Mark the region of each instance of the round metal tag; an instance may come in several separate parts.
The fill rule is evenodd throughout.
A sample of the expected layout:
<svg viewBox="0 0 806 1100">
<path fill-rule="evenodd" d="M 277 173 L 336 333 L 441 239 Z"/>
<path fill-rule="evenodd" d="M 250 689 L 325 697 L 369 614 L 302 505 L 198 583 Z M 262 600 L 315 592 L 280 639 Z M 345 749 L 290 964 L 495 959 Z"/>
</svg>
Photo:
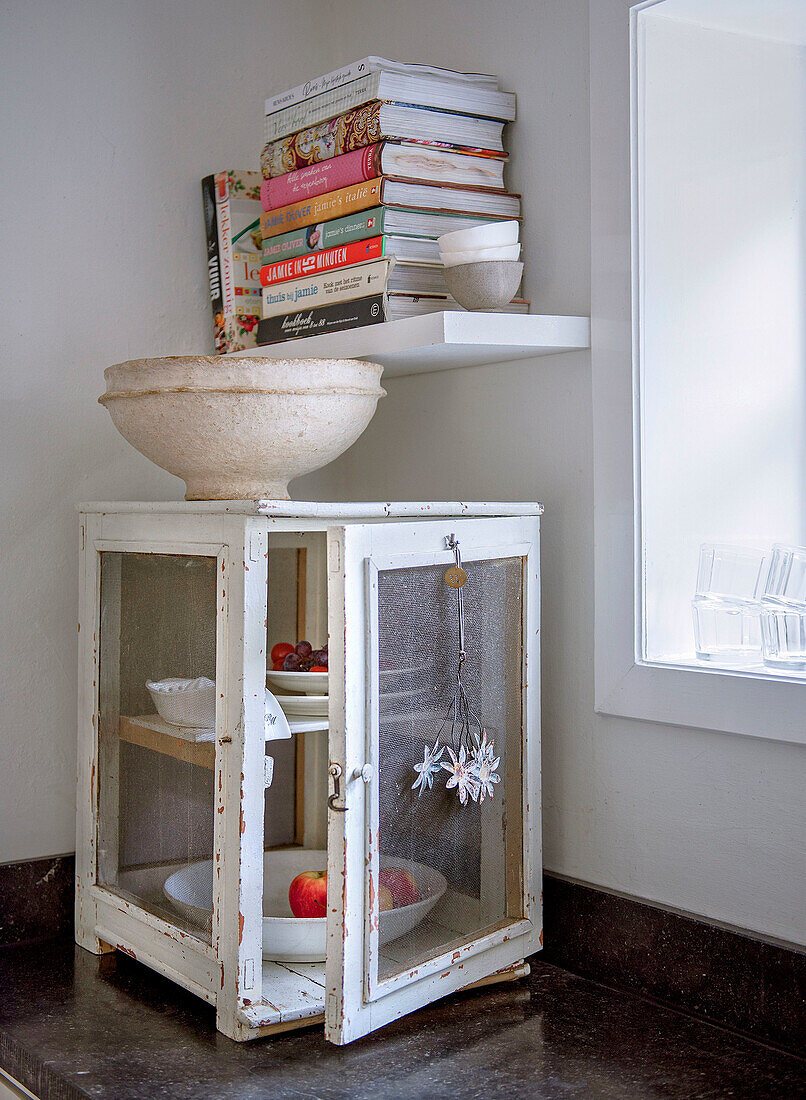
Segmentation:
<svg viewBox="0 0 806 1100">
<path fill-rule="evenodd" d="M 461 588 L 467 582 L 467 573 L 462 567 L 455 565 L 447 570 L 444 576 L 444 579 L 447 585 L 455 589 Z"/>
</svg>

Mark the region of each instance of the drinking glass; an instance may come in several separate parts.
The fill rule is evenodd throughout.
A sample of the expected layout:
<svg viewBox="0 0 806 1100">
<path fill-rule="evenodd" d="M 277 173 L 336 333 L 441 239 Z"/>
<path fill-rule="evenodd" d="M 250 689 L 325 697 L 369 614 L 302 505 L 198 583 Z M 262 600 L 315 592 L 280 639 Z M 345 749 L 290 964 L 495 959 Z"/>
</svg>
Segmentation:
<svg viewBox="0 0 806 1100">
<path fill-rule="evenodd" d="M 767 577 L 768 557 L 761 549 L 706 543 L 700 549 L 696 594 L 692 602 L 696 656 L 701 660 L 732 665 L 759 661 L 761 654 L 761 633 L 759 596 Z"/>
<path fill-rule="evenodd" d="M 765 604 L 779 604 L 789 607 L 796 606 L 806 609 L 806 547 L 791 546 L 775 544 L 772 550 L 770 565 L 761 596 Z"/>
<path fill-rule="evenodd" d="M 800 607 L 782 608 L 769 606 L 763 603 L 761 614 L 762 646 L 764 663 L 769 666 L 796 671 L 806 669 L 806 608 Z"/>
</svg>

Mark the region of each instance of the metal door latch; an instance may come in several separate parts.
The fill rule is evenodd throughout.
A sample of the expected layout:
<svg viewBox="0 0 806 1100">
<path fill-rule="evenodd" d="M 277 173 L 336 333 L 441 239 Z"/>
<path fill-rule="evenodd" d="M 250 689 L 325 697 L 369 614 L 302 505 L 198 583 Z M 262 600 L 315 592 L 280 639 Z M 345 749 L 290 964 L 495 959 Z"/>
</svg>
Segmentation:
<svg viewBox="0 0 806 1100">
<path fill-rule="evenodd" d="M 347 806 L 336 806 L 336 801 L 340 796 L 340 778 L 343 773 L 341 766 L 337 763 L 332 763 L 329 768 L 329 774 L 333 777 L 334 793 L 328 797 L 328 807 L 335 812 L 346 812 Z"/>
</svg>

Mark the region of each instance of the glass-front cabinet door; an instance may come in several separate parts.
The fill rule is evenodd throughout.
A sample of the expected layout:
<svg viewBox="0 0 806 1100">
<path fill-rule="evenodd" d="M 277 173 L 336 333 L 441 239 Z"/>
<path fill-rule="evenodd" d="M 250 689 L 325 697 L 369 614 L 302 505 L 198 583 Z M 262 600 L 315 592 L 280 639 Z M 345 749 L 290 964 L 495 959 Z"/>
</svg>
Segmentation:
<svg viewBox="0 0 806 1100">
<path fill-rule="evenodd" d="M 100 619 L 99 624 L 97 885 L 209 945 L 212 931 L 215 792 L 218 637 L 222 555 L 212 546 L 209 553 L 164 553 L 106 549 L 100 552 Z"/>
<path fill-rule="evenodd" d="M 539 762 L 539 582 L 537 517 L 367 524 L 331 528 L 328 533 L 331 696 L 326 1035 L 334 1042 L 346 1043 L 420 1006 L 513 965 L 538 948 L 542 939 Z"/>
</svg>

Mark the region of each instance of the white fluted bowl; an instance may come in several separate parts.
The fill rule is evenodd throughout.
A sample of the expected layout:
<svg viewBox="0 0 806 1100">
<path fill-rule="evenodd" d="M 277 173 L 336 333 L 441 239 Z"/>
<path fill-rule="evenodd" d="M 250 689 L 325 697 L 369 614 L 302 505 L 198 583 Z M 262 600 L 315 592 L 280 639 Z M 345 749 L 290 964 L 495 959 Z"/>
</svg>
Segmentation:
<svg viewBox="0 0 806 1100">
<path fill-rule="evenodd" d="M 272 359 L 257 357 L 179 356 L 164 358 L 134 360 L 111 366 L 104 372 L 108 390 L 99 398 L 123 437 L 150 460 L 186 481 L 186 499 L 288 499 L 288 481 L 332 462 L 358 439 L 369 423 L 384 392 L 380 384 L 382 365 L 350 359 Z"/>
</svg>

